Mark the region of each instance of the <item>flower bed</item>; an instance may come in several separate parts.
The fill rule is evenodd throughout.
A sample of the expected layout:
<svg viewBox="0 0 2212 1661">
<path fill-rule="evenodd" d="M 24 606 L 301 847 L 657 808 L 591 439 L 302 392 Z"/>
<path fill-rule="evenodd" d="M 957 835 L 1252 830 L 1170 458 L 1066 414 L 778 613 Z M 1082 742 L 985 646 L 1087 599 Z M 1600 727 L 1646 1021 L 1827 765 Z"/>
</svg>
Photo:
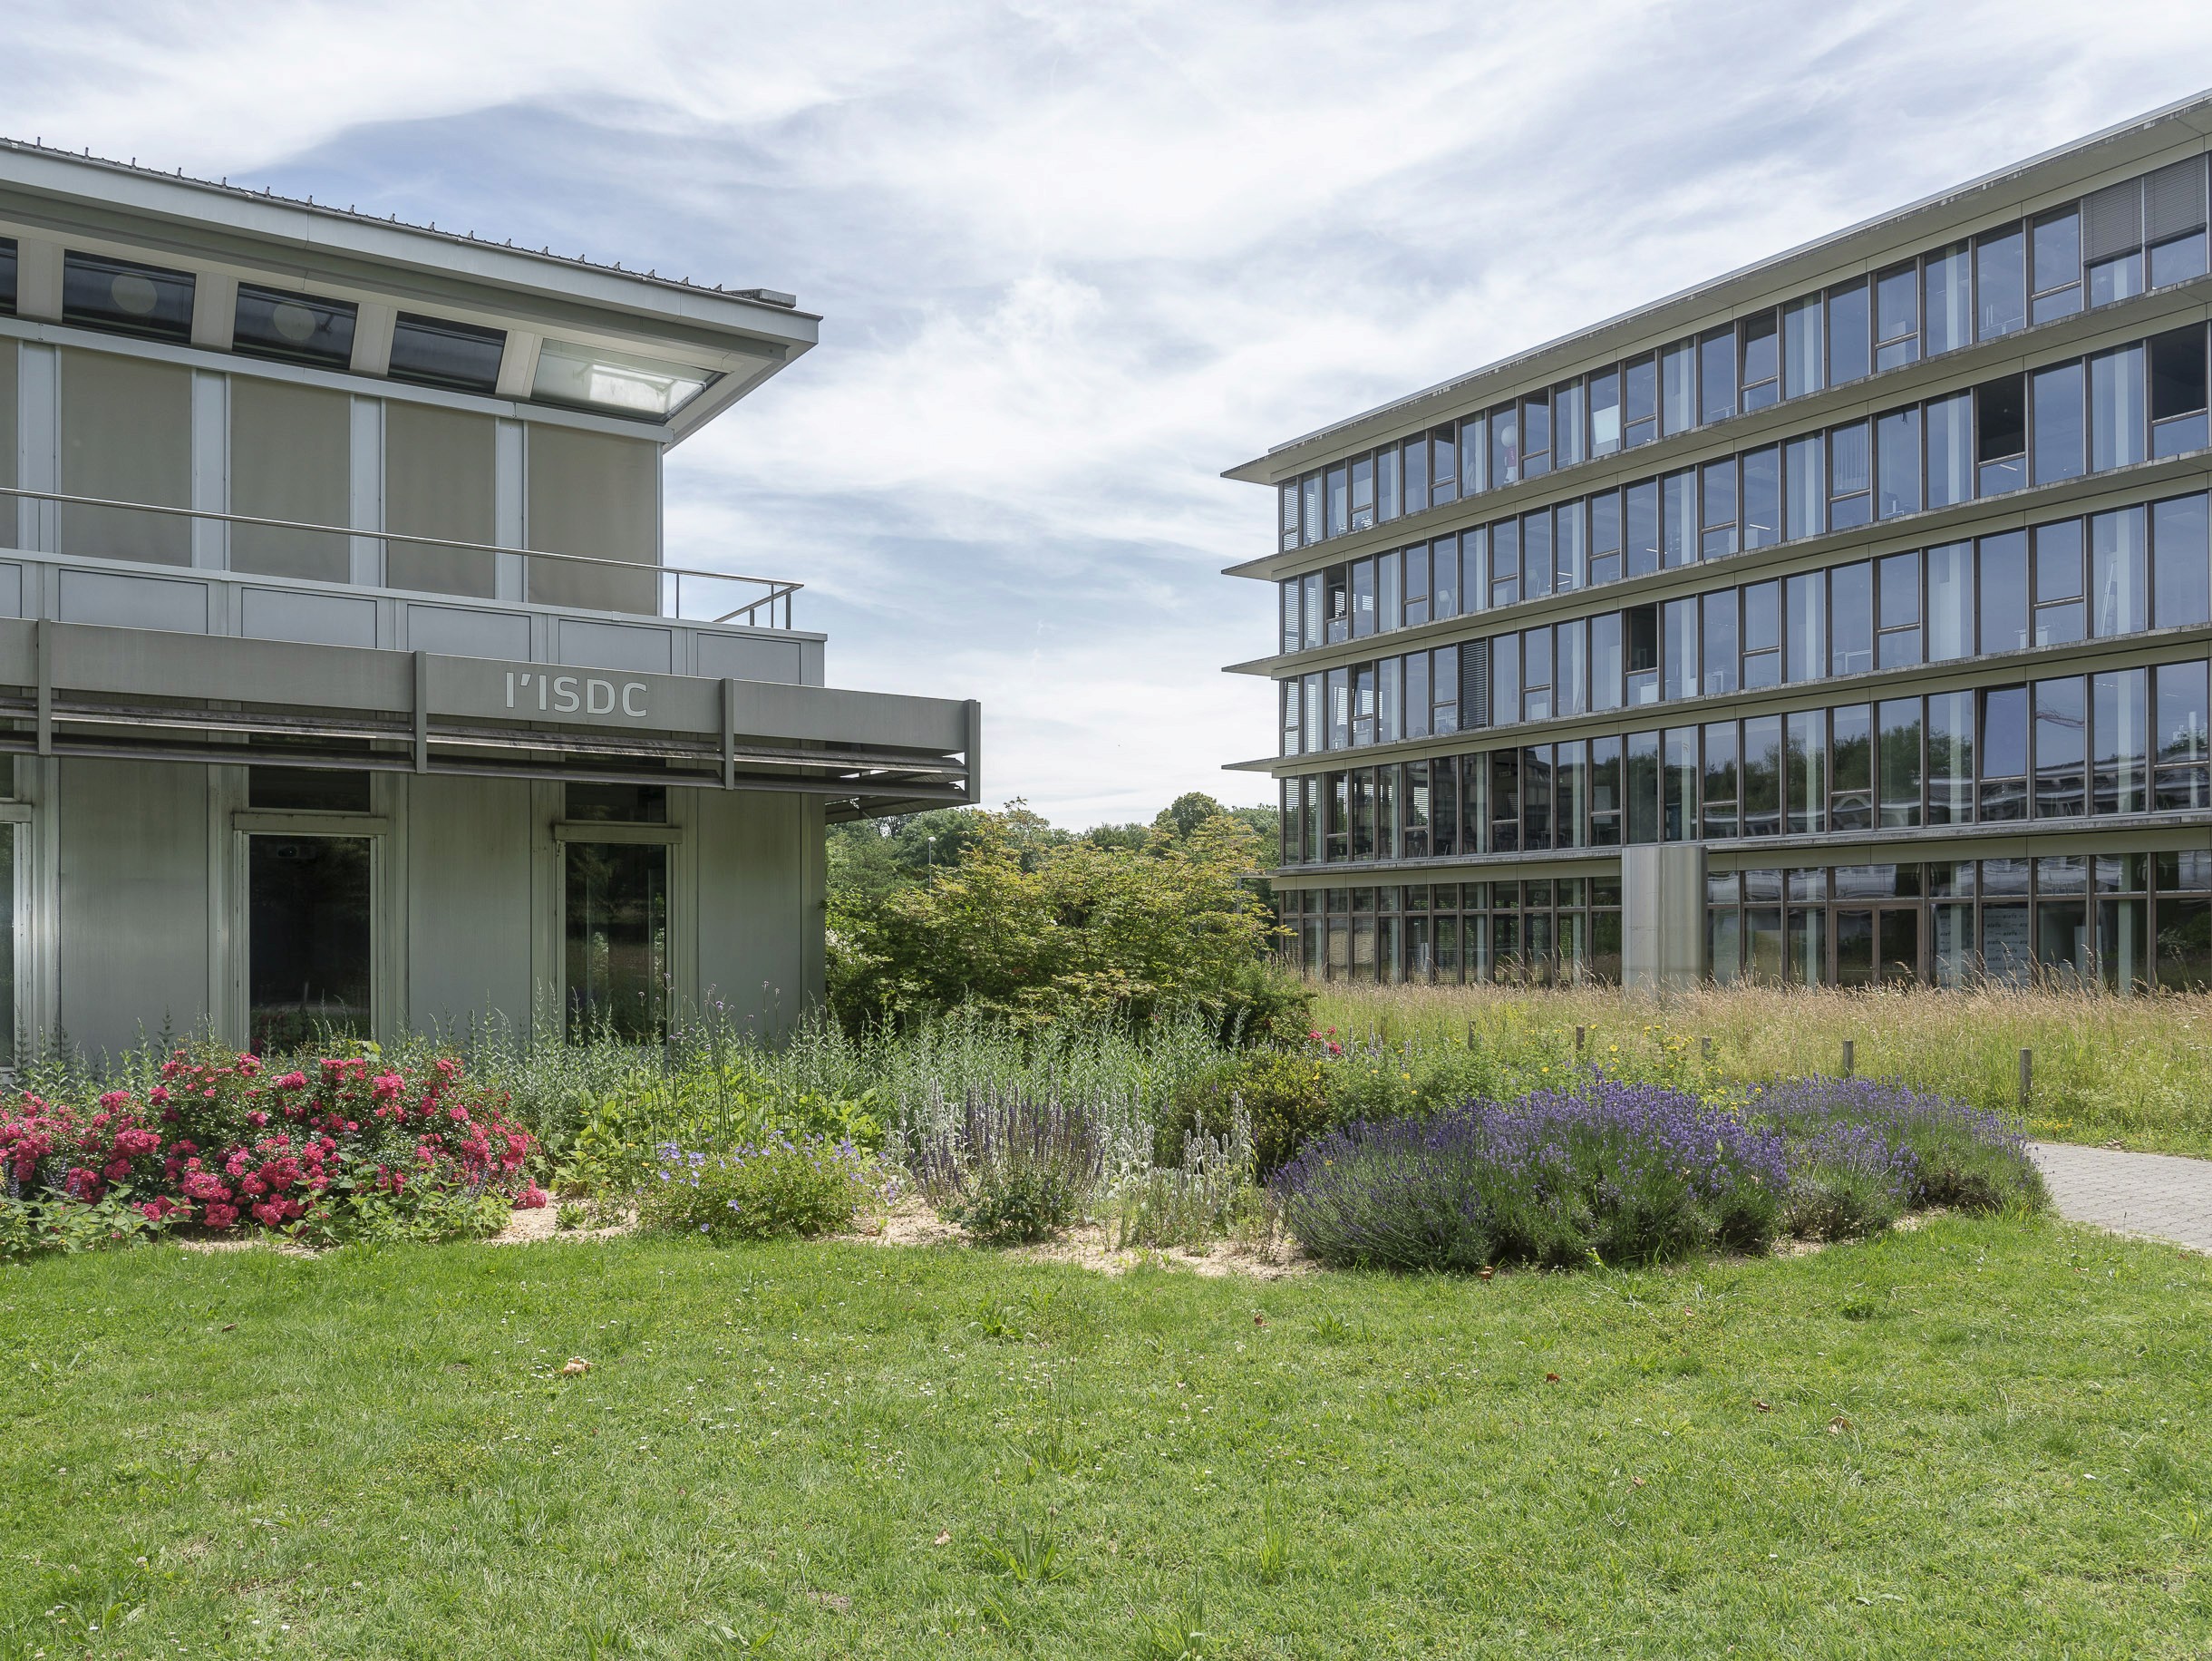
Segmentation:
<svg viewBox="0 0 2212 1661">
<path fill-rule="evenodd" d="M 1323 1262 L 1409 1270 L 1482 1268 L 1497 1263 L 1661 1262 L 1714 1248 L 1764 1250 L 1784 1231 L 1832 1239 L 1887 1226 L 1901 1210 L 1941 1204 L 1987 1211 L 2014 1201 L 2040 1205 L 2042 1190 L 2020 1139 L 1994 1116 L 1876 1082 L 1807 1081 L 1764 1087 L 1741 1107 L 1716 1105 L 1686 1092 L 1593 1076 L 1573 1089 L 1538 1092 L 1512 1103 L 1472 1101 L 1427 1120 L 1363 1121 L 1312 1141 L 1276 1178 L 1272 1192 L 1286 1229 Z"/>
<path fill-rule="evenodd" d="M 723 1152 L 686 1151 L 677 1144 L 664 1145 L 639 1200 L 639 1220 L 644 1227 L 730 1239 L 810 1237 L 848 1229 L 863 1210 L 887 1206 L 895 1196 L 896 1182 L 879 1161 L 846 1141 L 778 1136 Z"/>
<path fill-rule="evenodd" d="M 112 1089 L 84 1107 L 27 1094 L 0 1110 L 0 1253 L 86 1246 L 182 1229 L 220 1237 L 270 1231 L 324 1243 L 350 1237 L 439 1238 L 494 1231 L 509 1208 L 545 1202 L 523 1174 L 533 1141 L 504 1115 L 504 1100 L 467 1083 L 459 1060 L 445 1056 L 420 1067 L 385 1066 L 376 1056 L 318 1057 L 292 1067 L 272 1067 L 250 1054 L 179 1050 L 160 1065 L 159 1081 L 141 1091 Z"/>
</svg>

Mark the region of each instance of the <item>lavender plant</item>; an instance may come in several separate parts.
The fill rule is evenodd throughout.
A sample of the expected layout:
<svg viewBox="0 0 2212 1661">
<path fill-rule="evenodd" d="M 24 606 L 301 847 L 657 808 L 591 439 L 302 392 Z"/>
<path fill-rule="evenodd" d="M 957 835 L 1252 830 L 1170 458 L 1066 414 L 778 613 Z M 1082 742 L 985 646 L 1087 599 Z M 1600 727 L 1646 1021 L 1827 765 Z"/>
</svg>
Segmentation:
<svg viewBox="0 0 2212 1661">
<path fill-rule="evenodd" d="M 1899 1211 L 1941 1207 L 1986 1213 L 2017 1204 L 2038 1209 L 2048 1201 L 2040 1175 L 2028 1156 L 2024 1138 L 1997 1114 L 1889 1080 L 1812 1078 L 1778 1082 L 1753 1088 L 1744 1110 L 1747 1117 L 1781 1132 L 1790 1146 L 1793 1188 L 1809 1227 L 1800 1230 L 1835 1236 L 1843 1218 L 1832 1214 L 1839 1199 L 1878 1211 L 1885 1200 L 1890 1209 L 1881 1227 Z M 1843 1227 L 1839 1232 L 1866 1232 L 1866 1228 Z"/>
<path fill-rule="evenodd" d="M 986 1244 L 1014 1244 L 1045 1239 L 1075 1221 L 1105 1173 L 1107 1148 L 1097 1123 L 1079 1106 L 1054 1094 L 976 1089 L 968 1092 L 957 1122 L 943 1122 L 915 1146 L 909 1159 L 921 1187 L 937 1210 Z"/>
</svg>

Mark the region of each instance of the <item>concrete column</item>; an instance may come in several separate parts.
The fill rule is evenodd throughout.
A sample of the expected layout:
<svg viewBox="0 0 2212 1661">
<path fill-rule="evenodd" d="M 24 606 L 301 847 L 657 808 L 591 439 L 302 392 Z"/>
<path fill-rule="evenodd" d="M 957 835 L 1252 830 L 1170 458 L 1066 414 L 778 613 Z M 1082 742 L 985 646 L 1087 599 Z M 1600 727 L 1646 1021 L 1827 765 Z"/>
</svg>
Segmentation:
<svg viewBox="0 0 2212 1661">
<path fill-rule="evenodd" d="M 498 422 L 495 446 L 495 544 L 502 548 L 526 547 L 528 485 L 526 432 L 522 422 L 502 419 Z M 495 594 L 498 599 L 520 602 L 528 598 L 527 561 L 520 554 L 496 554 Z"/>
<path fill-rule="evenodd" d="M 228 377 L 218 372 L 194 371 L 191 398 L 192 506 L 199 510 L 221 513 L 229 511 L 229 425 Z M 200 568 L 227 569 L 228 565 L 229 526 L 220 520 L 192 520 L 192 564 Z"/>
<path fill-rule="evenodd" d="M 1625 989 L 1648 993 L 1695 986 L 1703 977 L 1705 861 L 1703 844 L 1693 842 L 1625 847 L 1622 851 L 1623 911 L 1623 985 Z"/>
<path fill-rule="evenodd" d="M 350 527 L 363 530 L 384 529 L 384 405 L 381 399 L 356 395 L 352 402 L 350 442 Z M 365 587 L 383 587 L 385 572 L 385 543 L 368 536 L 350 539 L 349 581 Z"/>
<path fill-rule="evenodd" d="M 59 490 L 59 351 L 53 345 L 23 342 L 18 355 L 17 484 L 24 490 L 53 491 Z M 25 550 L 53 552 L 58 546 L 58 507 L 54 502 L 16 497 L 17 530 L 15 547 Z"/>
</svg>

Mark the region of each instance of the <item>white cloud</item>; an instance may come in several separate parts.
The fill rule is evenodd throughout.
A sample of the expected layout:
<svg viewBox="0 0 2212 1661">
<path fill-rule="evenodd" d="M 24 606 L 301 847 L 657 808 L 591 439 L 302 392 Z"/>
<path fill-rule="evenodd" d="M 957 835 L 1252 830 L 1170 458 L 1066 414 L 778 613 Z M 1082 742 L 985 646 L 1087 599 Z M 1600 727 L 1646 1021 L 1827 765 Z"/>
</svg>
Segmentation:
<svg viewBox="0 0 2212 1661">
<path fill-rule="evenodd" d="M 188 170 L 255 180 L 642 264 L 793 287 L 826 316 L 823 347 L 677 452 L 669 468 L 671 550 L 682 561 L 805 579 L 800 622 L 830 629 L 835 679 L 986 700 L 989 790 L 1072 820 L 1140 817 L 1184 788 L 1260 801 L 1266 782 L 1216 770 L 1271 743 L 1268 688 L 1218 667 L 1266 650 L 1272 597 L 1217 572 L 1266 548 L 1272 502 L 1218 471 L 1273 443 L 2184 93 L 2212 38 L 2212 15 L 2197 6 L 1966 4 L 1596 4 L 1515 10 L 1402 0 L 1355 8 L 1285 3 L 732 5 L 675 3 L 77 4 L 17 7 L 0 87 L 9 131 Z"/>
</svg>

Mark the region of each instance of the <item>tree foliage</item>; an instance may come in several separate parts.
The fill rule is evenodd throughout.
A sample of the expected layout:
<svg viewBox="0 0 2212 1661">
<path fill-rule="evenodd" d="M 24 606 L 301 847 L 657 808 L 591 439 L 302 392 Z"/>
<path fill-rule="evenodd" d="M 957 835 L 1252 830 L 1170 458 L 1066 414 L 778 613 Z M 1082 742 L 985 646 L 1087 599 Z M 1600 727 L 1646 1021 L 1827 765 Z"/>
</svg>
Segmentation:
<svg viewBox="0 0 2212 1661">
<path fill-rule="evenodd" d="M 1081 837 L 1055 830 L 1017 801 L 1003 811 L 921 815 L 873 835 L 878 847 L 832 855 L 830 974 L 831 1003 L 847 1020 L 913 1020 L 960 1006 L 1033 1025 L 1077 1015 L 1120 1014 L 1140 1019 L 1169 1007 L 1200 1005 L 1224 1019 L 1268 1014 L 1285 996 L 1266 963 L 1277 929 L 1266 901 L 1247 879 L 1264 854 L 1253 827 L 1202 795 L 1183 797 L 1137 840 L 1133 826 Z M 917 872 L 912 858 L 918 837 L 926 856 Z"/>
</svg>

